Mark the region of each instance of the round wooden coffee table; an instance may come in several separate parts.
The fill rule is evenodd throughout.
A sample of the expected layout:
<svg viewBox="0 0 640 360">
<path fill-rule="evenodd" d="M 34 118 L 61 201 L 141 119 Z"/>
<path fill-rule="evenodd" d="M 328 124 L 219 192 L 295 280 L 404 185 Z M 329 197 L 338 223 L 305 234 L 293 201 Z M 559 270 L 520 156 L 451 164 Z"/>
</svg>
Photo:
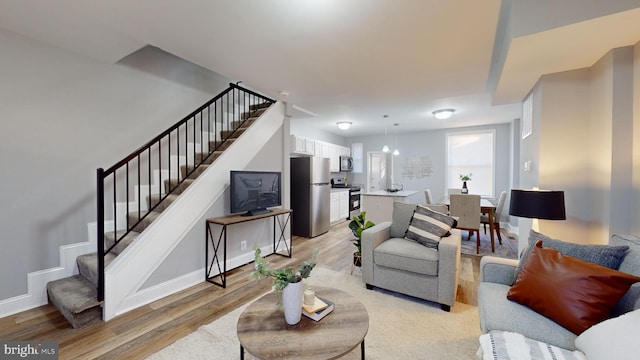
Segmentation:
<svg viewBox="0 0 640 360">
<path fill-rule="evenodd" d="M 283 310 L 277 306 L 278 298 L 273 292 L 265 295 L 248 306 L 240 316 L 237 325 L 237 332 L 240 343 L 241 359 L 244 359 L 244 351 L 260 359 L 334 359 L 342 356 L 350 352 L 360 344 L 361 348 L 361 356 L 364 360 L 364 339 L 367 333 L 369 325 L 369 319 L 367 311 L 363 304 L 351 295 L 337 289 L 321 287 L 314 287 L 317 295 L 333 302 L 335 307 L 334 311 L 318 322 L 303 316 L 297 325 L 288 325 L 285 321 Z"/>
</svg>

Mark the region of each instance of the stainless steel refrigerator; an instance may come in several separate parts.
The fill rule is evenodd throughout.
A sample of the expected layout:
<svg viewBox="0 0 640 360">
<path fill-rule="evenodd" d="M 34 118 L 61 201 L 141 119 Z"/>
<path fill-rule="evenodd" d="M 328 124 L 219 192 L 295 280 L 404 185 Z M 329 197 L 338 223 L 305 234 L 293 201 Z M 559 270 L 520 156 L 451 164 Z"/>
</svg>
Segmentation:
<svg viewBox="0 0 640 360">
<path fill-rule="evenodd" d="M 330 193 L 331 189 L 330 180 L 330 163 L 328 158 L 310 157 L 290 158 L 291 166 L 291 207 L 293 211 L 292 218 L 292 231 L 293 235 L 308 237 L 314 237 L 322 234 L 328 232 L 330 223 Z"/>
</svg>

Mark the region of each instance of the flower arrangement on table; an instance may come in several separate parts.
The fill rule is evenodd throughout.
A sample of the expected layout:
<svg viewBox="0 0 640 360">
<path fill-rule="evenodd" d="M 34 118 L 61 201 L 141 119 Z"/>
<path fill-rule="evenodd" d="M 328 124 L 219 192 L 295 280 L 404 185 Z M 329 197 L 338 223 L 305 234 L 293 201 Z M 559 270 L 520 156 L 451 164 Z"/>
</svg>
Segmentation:
<svg viewBox="0 0 640 360">
<path fill-rule="evenodd" d="M 473 179 L 471 178 L 473 174 L 471 173 L 467 174 L 459 174 L 459 177 L 461 181 L 470 181 Z"/>
<path fill-rule="evenodd" d="M 255 265 L 255 270 L 251 275 L 256 279 L 261 279 L 267 277 L 271 277 L 273 281 L 274 290 L 276 294 L 281 295 L 285 287 L 292 283 L 296 283 L 302 281 L 302 279 L 309 277 L 311 272 L 316 265 L 316 260 L 319 249 L 315 248 L 312 254 L 312 259 L 309 261 L 305 261 L 296 269 L 290 266 L 276 270 L 268 268 L 267 260 L 261 256 L 261 249 L 255 245 L 254 249 L 255 253 L 254 257 Z M 277 306 L 283 306 L 280 301 Z"/>
</svg>

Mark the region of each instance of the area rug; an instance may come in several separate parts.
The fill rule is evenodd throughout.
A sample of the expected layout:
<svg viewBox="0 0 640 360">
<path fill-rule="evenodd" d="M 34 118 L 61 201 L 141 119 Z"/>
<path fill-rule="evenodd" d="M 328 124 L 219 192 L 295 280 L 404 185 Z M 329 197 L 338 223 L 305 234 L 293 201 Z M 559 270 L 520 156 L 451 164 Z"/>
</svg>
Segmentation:
<svg viewBox="0 0 640 360">
<path fill-rule="evenodd" d="M 449 313 L 442 311 L 437 304 L 378 289 L 367 290 L 361 280 L 359 272 L 353 274 L 341 273 L 322 267 L 316 267 L 306 281 L 310 285 L 334 287 L 351 294 L 361 301 L 367 309 L 369 316 L 369 329 L 365 339 L 366 359 L 475 359 L 479 343 L 480 330 L 477 307 L 456 302 Z M 147 358 L 151 360 L 198 359 L 214 359 L 227 360 L 240 358 L 236 328 L 237 320 L 246 305 L 201 328 Z M 343 359 L 360 359 L 360 348 L 356 348 Z M 244 359 L 253 359 L 247 353 Z"/>
<path fill-rule="evenodd" d="M 494 235 L 495 252 L 491 252 L 491 243 L 489 234 L 484 234 L 481 228 L 480 233 L 480 237 L 481 241 L 479 254 L 476 254 L 476 239 L 474 234 L 469 240 L 468 231 L 463 231 L 462 236 L 461 249 L 461 253 L 470 255 L 481 256 L 488 255 L 512 259 L 518 259 L 517 252 L 518 246 L 517 241 L 514 237 L 510 237 L 503 233 L 502 236 L 502 244 L 499 243 L 497 236 Z"/>
</svg>

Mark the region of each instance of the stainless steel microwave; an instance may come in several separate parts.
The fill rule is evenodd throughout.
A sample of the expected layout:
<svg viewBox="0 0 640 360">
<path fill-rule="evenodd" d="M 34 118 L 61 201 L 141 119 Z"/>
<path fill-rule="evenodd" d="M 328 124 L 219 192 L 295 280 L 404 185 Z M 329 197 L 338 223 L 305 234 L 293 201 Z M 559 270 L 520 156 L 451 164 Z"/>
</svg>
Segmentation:
<svg viewBox="0 0 640 360">
<path fill-rule="evenodd" d="M 348 156 L 340 156 L 340 165 L 339 167 L 341 172 L 349 172 L 353 170 L 353 161 L 352 157 Z"/>
</svg>

